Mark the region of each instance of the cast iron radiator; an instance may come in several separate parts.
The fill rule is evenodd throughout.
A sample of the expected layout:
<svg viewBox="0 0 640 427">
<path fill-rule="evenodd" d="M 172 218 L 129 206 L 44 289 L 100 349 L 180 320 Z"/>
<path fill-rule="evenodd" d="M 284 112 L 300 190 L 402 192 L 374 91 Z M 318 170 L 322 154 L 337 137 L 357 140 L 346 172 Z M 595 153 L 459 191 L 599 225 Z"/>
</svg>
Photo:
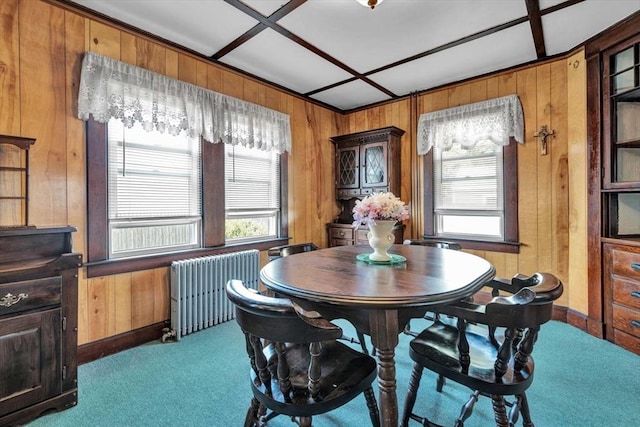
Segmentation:
<svg viewBox="0 0 640 427">
<path fill-rule="evenodd" d="M 165 331 L 161 341 L 171 338 L 178 340 L 183 336 L 235 318 L 234 305 L 227 299 L 225 287 L 228 280 L 233 279 L 241 279 L 247 287 L 258 290 L 259 280 L 259 250 L 248 250 L 233 253 L 176 261 L 171 264 L 171 329 Z"/>
</svg>

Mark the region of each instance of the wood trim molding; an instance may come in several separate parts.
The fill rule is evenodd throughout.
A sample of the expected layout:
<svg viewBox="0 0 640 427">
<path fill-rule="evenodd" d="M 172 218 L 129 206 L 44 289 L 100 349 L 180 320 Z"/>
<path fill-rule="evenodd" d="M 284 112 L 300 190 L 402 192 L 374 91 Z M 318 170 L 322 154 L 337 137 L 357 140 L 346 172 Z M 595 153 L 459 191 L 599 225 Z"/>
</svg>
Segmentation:
<svg viewBox="0 0 640 427">
<path fill-rule="evenodd" d="M 79 365 L 97 360 L 101 358 L 151 342 L 162 339 L 163 329 L 169 327 L 170 321 L 165 319 L 165 321 L 134 330 L 129 332 L 82 345 L 78 347 L 78 355 L 77 360 Z M 575 327 L 600 339 L 604 339 L 604 324 L 596 319 L 591 319 L 585 315 L 563 306 L 554 305 L 552 316 L 552 320 L 563 322 Z M 490 294 L 486 292 L 481 292 L 475 295 L 478 302 L 488 302 L 491 298 Z"/>
<path fill-rule="evenodd" d="M 157 323 L 125 333 L 82 345 L 78 347 L 78 352 L 77 357 L 78 365 L 86 363 L 126 350 L 130 349 L 161 338 L 164 328 L 169 326 L 169 320 Z"/>
</svg>

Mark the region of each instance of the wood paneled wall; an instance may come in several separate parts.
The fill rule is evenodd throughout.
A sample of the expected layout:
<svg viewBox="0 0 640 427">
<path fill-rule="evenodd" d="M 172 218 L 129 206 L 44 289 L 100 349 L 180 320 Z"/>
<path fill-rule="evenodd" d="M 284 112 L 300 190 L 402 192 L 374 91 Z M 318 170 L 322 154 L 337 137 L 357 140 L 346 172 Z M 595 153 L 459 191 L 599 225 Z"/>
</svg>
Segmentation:
<svg viewBox="0 0 640 427">
<path fill-rule="evenodd" d="M 567 94 L 567 60 L 563 59 L 485 78 L 343 116 L 207 62 L 188 54 L 47 0 L 1 0 L 0 5 L 0 134 L 34 137 L 37 141 L 32 150 L 30 222 L 36 226 L 73 225 L 79 230 L 74 234 L 74 250 L 86 253 L 86 156 L 84 123 L 77 119 L 76 100 L 82 54 L 88 50 L 289 114 L 291 118 L 293 145 L 289 158 L 289 234 L 294 242 L 312 241 L 323 247 L 327 244 L 325 225 L 340 212 L 334 198 L 334 160 L 331 136 L 394 125 L 407 131 L 402 140 L 401 198 L 410 204 L 413 216 L 405 237 L 422 233 L 420 168 L 422 159 L 415 154 L 415 119 L 421 113 L 514 93 L 520 96 L 525 110 L 526 143 L 519 148 L 520 239 L 524 245 L 519 255 L 477 252 L 495 264 L 501 276 L 544 270 L 558 274 L 570 287 L 569 278 L 569 212 L 577 225 L 586 212 L 570 209 L 568 186 L 570 169 L 579 176 L 586 165 L 568 165 L 568 114 L 586 116 L 584 109 L 573 110 Z M 79 281 L 79 344 L 89 343 L 162 321 L 169 318 L 168 267 L 111 276 L 87 279 L 82 272 Z M 532 136 L 545 124 L 556 132 L 547 156 L 540 156 L 538 140 Z M 585 90 L 578 78 L 571 90 L 575 93 Z M 561 305 L 572 305 L 565 292 Z M 581 140 L 571 146 L 579 152 Z"/>
<path fill-rule="evenodd" d="M 583 121 L 586 116 L 584 55 L 582 50 L 573 56 L 473 80 L 419 95 L 414 98 L 353 113 L 343 118 L 339 130 L 345 134 L 383 126 L 394 125 L 408 131 L 402 141 L 402 182 L 401 199 L 411 202 L 412 219 L 407 237 L 420 237 L 424 229 L 421 210 L 423 199 L 422 167 L 423 159 L 416 154 L 416 120 L 421 114 L 512 94 L 518 94 L 523 107 L 525 123 L 525 143 L 518 145 L 518 197 L 520 254 L 512 254 L 484 251 L 469 251 L 485 258 L 494 264 L 499 276 L 510 277 L 517 273 L 529 274 L 539 271 L 553 272 L 564 281 L 566 290 L 558 305 L 574 306 L 586 314 L 586 291 L 585 276 L 579 273 L 586 271 L 586 254 L 583 243 L 586 238 L 586 210 L 584 202 L 586 195 L 586 128 Z M 541 155 L 540 140 L 534 136 L 544 124 L 556 134 L 548 139 L 547 155 Z M 570 214 L 576 257 L 571 258 L 579 293 L 568 291 L 574 286 L 570 279 Z M 575 162 L 569 166 L 568 144 L 570 140 Z M 574 200 L 569 198 L 570 173 L 580 181 L 571 182 Z M 570 111 L 573 119 L 569 128 Z"/>
<path fill-rule="evenodd" d="M 29 136 L 37 139 L 31 154 L 31 191 L 30 222 L 36 226 L 73 225 L 79 230 L 74 234 L 74 250 L 86 253 L 86 168 L 84 123 L 78 119 L 76 102 L 82 53 L 89 50 L 175 78 L 289 114 L 291 118 L 293 146 L 289 158 L 289 234 L 295 242 L 313 241 L 326 246 L 325 225 L 339 212 L 333 201 L 333 147 L 328 138 L 337 134 L 336 113 L 206 62 L 195 57 L 50 2 L 35 0 L 1 0 L 0 6 L 0 134 Z M 95 341 L 169 319 L 168 267 L 105 277 L 87 279 L 82 273 L 79 282 L 79 344 Z"/>
</svg>

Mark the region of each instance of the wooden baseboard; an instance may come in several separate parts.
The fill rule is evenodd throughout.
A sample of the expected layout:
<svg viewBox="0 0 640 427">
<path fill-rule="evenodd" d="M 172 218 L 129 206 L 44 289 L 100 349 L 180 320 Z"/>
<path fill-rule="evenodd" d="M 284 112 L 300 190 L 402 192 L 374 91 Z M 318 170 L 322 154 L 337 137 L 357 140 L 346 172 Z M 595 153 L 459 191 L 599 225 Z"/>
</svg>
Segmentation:
<svg viewBox="0 0 640 427">
<path fill-rule="evenodd" d="M 168 320 L 122 334 L 85 344 L 78 347 L 78 364 L 87 363 L 109 355 L 141 345 L 161 338 L 163 333 L 163 329 L 169 326 L 169 320 Z M 599 338 L 604 338 L 604 324 L 581 313 L 573 310 L 566 307 L 554 305 L 553 310 L 552 319 L 569 324 Z M 477 301 L 483 303 L 488 302 L 491 298 L 491 294 L 482 292 L 475 295 Z"/>
<path fill-rule="evenodd" d="M 167 320 L 122 334 L 110 337 L 97 341 L 85 344 L 78 347 L 78 364 L 87 363 L 109 355 L 141 345 L 161 338 L 164 328 L 169 326 L 169 321 Z"/>
</svg>

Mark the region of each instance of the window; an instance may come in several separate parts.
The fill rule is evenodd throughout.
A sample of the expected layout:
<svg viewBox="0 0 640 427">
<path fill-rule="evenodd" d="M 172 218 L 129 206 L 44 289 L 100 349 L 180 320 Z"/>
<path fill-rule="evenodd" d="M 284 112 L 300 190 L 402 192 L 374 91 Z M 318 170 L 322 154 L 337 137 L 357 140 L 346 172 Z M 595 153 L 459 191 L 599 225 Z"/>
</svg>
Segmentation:
<svg viewBox="0 0 640 427">
<path fill-rule="evenodd" d="M 493 250 L 514 253 L 518 253 L 517 194 L 517 147 L 513 137 L 519 141 L 523 140 L 522 114 L 519 100 L 514 96 L 422 115 L 419 123 L 418 138 L 419 150 L 426 154 L 424 176 L 425 187 L 424 200 L 425 224 L 425 238 L 455 241 L 470 249 Z"/>
<path fill-rule="evenodd" d="M 225 145 L 225 210 L 226 214 L 225 229 L 225 237 L 227 242 L 249 241 L 258 238 L 277 238 L 279 230 L 280 196 L 280 172 L 279 155 L 273 152 L 267 152 L 236 145 Z"/>
<path fill-rule="evenodd" d="M 503 175 L 502 148 L 489 141 L 485 140 L 467 149 L 456 143 L 448 150 L 434 148 L 434 196 L 434 234 L 439 237 L 480 238 L 491 240 L 502 240 L 504 236 L 503 194 L 502 181 Z"/>
<path fill-rule="evenodd" d="M 464 150 L 454 145 L 451 150 L 443 152 L 439 149 L 433 148 L 425 158 L 424 178 L 425 182 L 425 238 L 435 238 L 460 242 L 464 248 L 472 249 L 493 250 L 514 253 L 518 252 L 517 211 L 517 147 L 515 142 L 504 148 L 487 142 L 479 144 L 471 150 Z"/>
<path fill-rule="evenodd" d="M 126 128 L 120 120 L 112 119 L 108 125 L 108 214 L 109 258 L 117 258 L 176 251 L 200 247 L 202 224 L 201 183 L 201 155 L 199 138 L 190 138 L 183 133 L 175 136 L 155 131 L 147 132 L 137 123 L 131 128 Z"/>
<path fill-rule="evenodd" d="M 244 245 L 262 250 L 279 243 L 281 236 L 286 236 L 286 187 L 286 153 L 280 154 L 221 143 L 213 144 L 203 140 L 165 134 L 148 133 L 144 130 L 123 128 L 119 119 L 111 119 L 107 125 L 88 120 L 87 128 L 88 277 L 166 266 L 173 260 L 228 251 L 224 246 L 233 244 L 236 251 Z M 225 237 L 228 222 L 240 220 L 246 224 L 241 233 Z M 233 164 L 235 182 L 225 182 L 226 162 Z"/>
<path fill-rule="evenodd" d="M 292 149 L 289 115 L 180 81 L 91 52 L 86 52 L 83 57 L 78 95 L 78 118 L 87 121 L 87 243 L 88 277 L 167 266 L 174 260 L 251 248 L 262 250 L 286 242 L 287 228 L 287 153 Z"/>
</svg>

